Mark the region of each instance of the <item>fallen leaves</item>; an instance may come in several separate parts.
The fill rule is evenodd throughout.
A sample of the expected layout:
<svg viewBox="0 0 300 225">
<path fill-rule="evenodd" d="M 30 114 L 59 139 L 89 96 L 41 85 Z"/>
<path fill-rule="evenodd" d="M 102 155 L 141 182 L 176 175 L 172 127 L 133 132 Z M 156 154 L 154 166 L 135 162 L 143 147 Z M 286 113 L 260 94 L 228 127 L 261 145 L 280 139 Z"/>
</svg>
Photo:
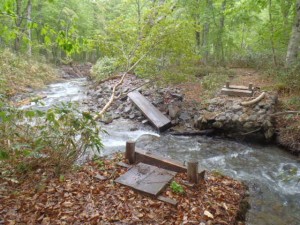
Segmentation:
<svg viewBox="0 0 300 225">
<path fill-rule="evenodd" d="M 168 187 L 162 195 L 176 200 L 178 203 L 176 207 L 170 204 L 165 203 L 138 193 L 124 186 L 114 183 L 114 179 L 127 171 L 128 169 L 115 164 L 122 159 L 116 156 L 113 160 L 103 159 L 103 167 L 100 171 L 98 164 L 90 162 L 85 165 L 79 170 L 64 175 L 64 180 L 50 176 L 46 179 L 34 180 L 26 180 L 18 184 L 11 182 L 3 182 L 0 177 L 0 223 L 9 224 L 113 224 L 117 222 L 124 224 L 136 224 L 140 223 L 149 224 L 235 224 L 237 213 L 239 209 L 239 204 L 245 193 L 245 187 L 239 182 L 227 177 L 220 177 L 209 174 L 204 182 L 199 186 L 190 187 L 185 185 L 185 194 L 176 194 Z M 174 180 L 183 186 L 186 179 L 186 174 L 177 174 Z M 105 176 L 106 180 L 96 179 L 100 177 Z M 37 189 L 36 185 L 45 187 Z"/>
</svg>

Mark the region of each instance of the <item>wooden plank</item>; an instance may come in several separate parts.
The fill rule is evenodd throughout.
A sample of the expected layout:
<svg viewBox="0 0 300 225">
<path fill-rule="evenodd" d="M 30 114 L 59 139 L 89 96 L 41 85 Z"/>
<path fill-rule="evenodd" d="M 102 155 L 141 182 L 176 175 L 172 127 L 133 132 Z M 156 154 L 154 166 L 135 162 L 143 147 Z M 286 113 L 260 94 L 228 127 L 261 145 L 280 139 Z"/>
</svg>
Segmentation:
<svg viewBox="0 0 300 225">
<path fill-rule="evenodd" d="M 222 88 L 221 93 L 222 94 L 228 95 L 229 96 L 244 97 L 252 97 L 253 95 L 253 91 L 246 90 L 234 89 Z"/>
<path fill-rule="evenodd" d="M 135 152 L 136 163 L 137 162 L 141 162 L 155 166 L 169 170 L 177 172 L 186 172 L 187 169 L 186 168 L 181 162 L 174 160 L 165 158 L 161 156 L 152 154 L 152 153 L 145 151 L 141 149 L 137 148 Z"/>
<path fill-rule="evenodd" d="M 245 90 L 249 90 L 249 87 L 240 85 L 229 85 L 229 88 L 225 87 L 227 86 L 225 84 L 224 88 L 231 89 L 236 89 Z"/>
<path fill-rule="evenodd" d="M 139 163 L 124 174 L 115 180 L 116 182 L 129 187 L 135 190 L 151 195 L 156 197 L 162 192 L 169 182 L 173 179 L 177 172 L 170 171 L 160 168 L 142 163 Z"/>
<path fill-rule="evenodd" d="M 127 164 L 123 162 L 118 162 L 117 165 L 121 167 L 127 168 L 131 168 L 132 166 Z"/>
<path fill-rule="evenodd" d="M 161 195 L 157 197 L 157 199 L 166 203 L 176 206 L 178 203 L 176 200 L 166 197 L 165 197 Z"/>
<path fill-rule="evenodd" d="M 132 92 L 128 93 L 128 96 L 133 102 L 142 112 L 148 119 L 159 131 L 163 131 L 171 127 L 171 121 L 156 108 L 155 108 L 153 104 L 152 104 L 142 95 L 137 91 Z"/>
<path fill-rule="evenodd" d="M 136 162 L 141 162 L 158 167 L 177 172 L 182 173 L 187 172 L 187 168 L 182 162 L 175 160 L 163 157 L 159 155 L 155 154 L 153 154 L 144 150 L 137 148 L 136 149 L 135 154 Z M 205 174 L 206 170 L 200 167 L 198 175 L 199 181 L 203 180 L 205 178 Z"/>
</svg>

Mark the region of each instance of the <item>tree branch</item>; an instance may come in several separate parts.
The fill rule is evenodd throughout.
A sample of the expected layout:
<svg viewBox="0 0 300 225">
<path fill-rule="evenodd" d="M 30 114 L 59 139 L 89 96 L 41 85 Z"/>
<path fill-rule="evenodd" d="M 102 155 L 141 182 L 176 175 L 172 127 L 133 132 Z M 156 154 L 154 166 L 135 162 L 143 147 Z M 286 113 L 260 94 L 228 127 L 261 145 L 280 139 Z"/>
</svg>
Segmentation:
<svg viewBox="0 0 300 225">
<path fill-rule="evenodd" d="M 142 56 L 128 69 L 127 70 L 122 76 L 120 80 L 117 84 L 114 85 L 111 96 L 109 100 L 99 113 L 96 115 L 95 115 L 94 119 L 97 119 L 102 117 L 103 115 L 111 105 L 113 102 L 115 98 L 116 91 L 119 86 L 122 85 L 124 80 L 126 76 L 132 69 L 136 67 L 141 60 L 149 53 L 147 52 Z"/>
</svg>

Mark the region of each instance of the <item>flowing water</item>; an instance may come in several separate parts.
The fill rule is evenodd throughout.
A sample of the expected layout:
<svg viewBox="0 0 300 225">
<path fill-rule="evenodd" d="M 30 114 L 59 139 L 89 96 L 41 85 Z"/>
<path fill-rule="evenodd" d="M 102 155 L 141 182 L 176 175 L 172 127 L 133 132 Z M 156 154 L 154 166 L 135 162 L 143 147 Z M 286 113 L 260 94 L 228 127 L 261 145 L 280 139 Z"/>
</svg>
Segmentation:
<svg viewBox="0 0 300 225">
<path fill-rule="evenodd" d="M 196 137 L 179 137 L 166 134 L 160 136 L 149 126 L 126 120 L 120 119 L 108 125 L 101 125 L 109 134 L 103 134 L 102 139 L 105 146 L 103 150 L 103 154 L 109 154 L 116 151 L 123 151 L 127 140 L 136 140 L 138 146 L 153 152 L 156 152 L 162 155 L 185 162 L 191 159 L 197 159 L 203 168 L 216 171 L 246 182 L 249 187 L 251 208 L 247 216 L 247 224 L 260 225 L 300 225 L 300 160 L 275 146 L 265 146 L 239 143 L 229 140 L 202 136 Z M 64 101 L 77 101 L 86 98 L 85 91 L 86 80 L 82 79 L 76 79 L 65 82 L 51 85 L 40 94 L 48 95 L 44 100 L 47 107 L 54 103 Z"/>
</svg>

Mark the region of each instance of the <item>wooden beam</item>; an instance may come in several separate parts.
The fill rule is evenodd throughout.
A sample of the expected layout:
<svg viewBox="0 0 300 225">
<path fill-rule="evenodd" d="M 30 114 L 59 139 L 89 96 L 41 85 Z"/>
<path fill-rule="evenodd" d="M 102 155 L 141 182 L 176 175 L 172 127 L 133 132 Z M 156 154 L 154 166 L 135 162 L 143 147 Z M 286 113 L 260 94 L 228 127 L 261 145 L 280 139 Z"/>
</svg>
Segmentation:
<svg viewBox="0 0 300 225">
<path fill-rule="evenodd" d="M 252 97 L 253 95 L 253 91 L 249 91 L 247 86 L 246 90 L 236 89 L 232 89 L 222 88 L 221 93 L 222 94 L 224 94 L 229 96 L 242 97 Z"/>
<path fill-rule="evenodd" d="M 136 148 L 135 155 L 136 163 L 141 162 L 161 168 L 169 170 L 176 172 L 183 173 L 187 172 L 187 168 L 182 162 L 175 160 L 163 157 L 159 155 L 148 152 L 138 148 Z M 201 168 L 198 168 L 198 177 L 199 181 L 204 179 L 206 170 Z"/>
<path fill-rule="evenodd" d="M 169 128 L 171 127 L 171 121 L 164 115 L 152 104 L 142 95 L 137 91 L 132 92 L 128 93 L 128 96 L 133 102 L 141 111 L 156 128 L 160 131 L 164 131 Z"/>
<path fill-rule="evenodd" d="M 165 197 L 161 195 L 157 197 L 157 199 L 163 202 L 176 206 L 178 203 L 176 200 L 166 197 Z"/>
<path fill-rule="evenodd" d="M 188 164 L 187 171 L 188 181 L 192 183 L 198 184 L 199 180 L 198 171 L 198 161 L 189 161 Z"/>
<path fill-rule="evenodd" d="M 149 152 L 137 148 L 135 152 L 135 158 L 137 163 L 140 162 L 141 162 L 161 168 L 177 172 L 186 172 L 187 169 L 186 168 L 181 162 L 174 160 L 165 158 L 161 156 L 153 154 Z"/>
<path fill-rule="evenodd" d="M 135 159 L 135 141 L 127 141 L 126 143 L 125 158 L 126 159 L 128 160 L 129 164 L 134 164 L 136 160 Z"/>
</svg>

